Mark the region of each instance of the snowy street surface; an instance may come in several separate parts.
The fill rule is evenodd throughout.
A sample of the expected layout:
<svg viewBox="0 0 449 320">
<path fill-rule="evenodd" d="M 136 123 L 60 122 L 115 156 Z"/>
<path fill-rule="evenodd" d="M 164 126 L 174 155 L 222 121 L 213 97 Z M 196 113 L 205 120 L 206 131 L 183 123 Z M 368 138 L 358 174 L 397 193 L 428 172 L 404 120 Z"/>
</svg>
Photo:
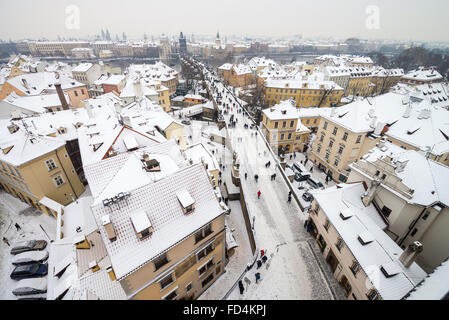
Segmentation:
<svg viewBox="0 0 449 320">
<path fill-rule="evenodd" d="M 2 238 L 6 237 L 11 245 L 16 242 L 26 240 L 45 240 L 48 242 L 47 247 L 48 248 L 51 240 L 54 240 L 56 232 L 56 220 L 53 218 L 31 207 L 9 194 L 2 191 L 0 194 L 0 233 Z M 0 300 L 14 300 L 18 298 L 12 294 L 12 290 L 16 287 L 18 281 L 10 279 L 10 275 L 14 267 L 11 262 L 13 257 L 10 253 L 11 247 L 6 244 L 2 241 L 0 245 Z M 15 227 L 15 223 L 19 224 L 21 229 L 17 231 Z"/>
<path fill-rule="evenodd" d="M 241 164 L 240 175 L 248 209 L 254 220 L 255 238 L 258 250 L 265 249 L 268 259 L 259 270 L 255 264 L 242 278 L 245 288 L 244 294 L 240 294 L 238 286 L 234 286 L 227 299 L 338 299 L 342 298 L 339 288 L 320 252 L 314 239 L 307 233 L 303 227 L 307 214 L 302 212 L 296 202 L 287 203 L 289 190 L 278 169 L 275 169 L 276 160 L 267 147 L 264 140 L 259 131 L 252 129 L 244 129 L 244 123 L 251 125 L 251 120 L 243 113 L 236 113 L 235 100 L 225 89 L 222 102 L 230 106 L 228 114 L 224 116 L 228 126 L 231 114 L 238 120 L 235 128 L 228 127 L 228 135 L 232 142 L 232 148 L 237 154 Z M 260 272 L 261 278 L 258 284 L 255 283 L 255 272 Z M 222 92 L 223 88 L 222 83 L 217 83 L 218 91 Z M 276 180 L 271 180 L 272 174 L 276 174 Z M 271 164 L 267 169 L 265 165 L 269 160 Z M 262 192 L 259 200 L 257 191 Z M 257 183 L 255 178 L 256 173 L 259 177 Z M 244 176 L 246 172 L 248 176 L 246 180 Z M 228 162 L 227 167 L 233 164 Z"/>
</svg>

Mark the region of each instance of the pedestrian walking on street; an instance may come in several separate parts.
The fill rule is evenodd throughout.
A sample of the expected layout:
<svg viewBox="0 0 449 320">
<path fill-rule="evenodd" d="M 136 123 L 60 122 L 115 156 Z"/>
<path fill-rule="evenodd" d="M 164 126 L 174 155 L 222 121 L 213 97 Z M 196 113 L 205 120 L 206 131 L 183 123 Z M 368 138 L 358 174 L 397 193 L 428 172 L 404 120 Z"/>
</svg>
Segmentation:
<svg viewBox="0 0 449 320">
<path fill-rule="evenodd" d="M 311 167 L 310 171 L 312 174 L 313 170 L 313 167 Z"/>
<path fill-rule="evenodd" d="M 239 281 L 239 286 L 240 294 L 243 294 L 244 290 L 244 286 L 242 280 Z"/>
<path fill-rule="evenodd" d="M 294 158 L 296 158 L 296 153 L 294 153 Z"/>
<path fill-rule="evenodd" d="M 257 193 L 258 197 L 259 200 L 260 198 L 261 193 L 260 189 Z"/>
<path fill-rule="evenodd" d="M 247 180 L 247 173 L 245 171 L 245 180 Z"/>
<path fill-rule="evenodd" d="M 258 181 L 259 176 L 257 174 L 253 177 L 255 177 L 256 184 Z"/>
<path fill-rule="evenodd" d="M 277 179 L 276 178 L 276 172 L 273 176 L 273 180 Z"/>
<path fill-rule="evenodd" d="M 287 202 L 290 203 L 291 203 L 291 193 L 289 193 Z"/>
<path fill-rule="evenodd" d="M 258 281 L 259 281 L 261 277 L 260 278 L 260 273 L 259 272 L 255 274 L 256 283 L 258 283 Z"/>
<path fill-rule="evenodd" d="M 15 226 L 18 232 L 21 228 L 20 225 L 17 223 L 15 223 Z"/>
<path fill-rule="evenodd" d="M 10 244 L 7 238 L 5 237 L 3 237 L 3 242 L 9 246 L 10 246 Z"/>
<path fill-rule="evenodd" d="M 292 160 L 292 155 L 290 155 L 290 160 Z"/>
</svg>

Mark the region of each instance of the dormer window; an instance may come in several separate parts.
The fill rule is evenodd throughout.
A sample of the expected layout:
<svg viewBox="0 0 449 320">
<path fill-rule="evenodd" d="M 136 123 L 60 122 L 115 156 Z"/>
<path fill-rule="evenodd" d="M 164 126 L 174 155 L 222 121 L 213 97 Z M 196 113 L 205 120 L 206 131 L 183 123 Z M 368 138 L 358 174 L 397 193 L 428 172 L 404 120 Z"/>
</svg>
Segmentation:
<svg viewBox="0 0 449 320">
<path fill-rule="evenodd" d="M 144 163 L 144 167 L 147 172 L 159 172 L 161 171 L 160 167 L 160 163 L 155 159 L 150 159 L 149 155 L 148 154 L 144 154 L 142 160 Z"/>
<path fill-rule="evenodd" d="M 139 239 L 144 239 L 148 237 L 153 233 L 153 229 L 152 224 L 151 224 L 145 211 L 139 211 L 130 215 L 131 220 L 135 231 L 136 232 Z"/>
<path fill-rule="evenodd" d="M 367 231 L 368 232 L 361 233 L 358 237 L 359 242 L 363 245 L 366 245 L 374 241 L 374 238 L 371 233 Z"/>
<path fill-rule="evenodd" d="M 189 214 L 193 212 L 195 208 L 195 200 L 193 199 L 188 191 L 184 189 L 185 190 L 178 191 L 176 195 L 182 207 L 184 214 Z"/>
</svg>

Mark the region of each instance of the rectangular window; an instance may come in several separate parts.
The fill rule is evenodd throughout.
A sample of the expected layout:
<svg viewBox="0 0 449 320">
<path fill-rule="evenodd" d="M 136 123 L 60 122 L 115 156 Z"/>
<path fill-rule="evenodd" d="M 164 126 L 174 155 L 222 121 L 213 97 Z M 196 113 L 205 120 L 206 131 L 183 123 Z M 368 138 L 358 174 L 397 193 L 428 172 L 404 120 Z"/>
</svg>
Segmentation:
<svg viewBox="0 0 449 320">
<path fill-rule="evenodd" d="M 343 136 L 343 141 L 347 141 L 348 134 L 346 131 Z"/>
<path fill-rule="evenodd" d="M 356 144 L 360 143 L 361 139 L 361 137 L 363 136 L 359 135 L 356 140 Z"/>
<path fill-rule="evenodd" d="M 325 230 L 328 231 L 330 226 L 330 222 L 327 218 L 324 225 Z"/>
<path fill-rule="evenodd" d="M 165 253 L 163 253 L 163 254 L 153 260 L 155 267 L 155 271 L 156 271 L 169 262 L 167 258 L 167 254 Z"/>
<path fill-rule="evenodd" d="M 210 223 L 203 228 L 195 233 L 195 244 L 199 242 L 205 238 L 213 232 Z"/>
<path fill-rule="evenodd" d="M 285 128 L 286 126 L 286 121 L 283 121 L 282 126 L 282 128 Z"/>
<path fill-rule="evenodd" d="M 207 284 L 213 280 L 214 276 L 214 274 L 212 273 L 203 281 L 202 282 L 202 287 L 204 288 Z"/>
<path fill-rule="evenodd" d="M 56 168 L 56 164 L 54 163 L 53 159 L 49 159 L 45 161 L 45 163 L 48 169 L 48 171 L 51 171 Z"/>
<path fill-rule="evenodd" d="M 340 237 L 337 241 L 336 246 L 339 251 L 341 251 L 341 250 L 343 246 L 343 241 Z"/>
<path fill-rule="evenodd" d="M 201 260 L 214 250 L 214 244 L 212 243 L 208 245 L 208 246 L 201 250 L 196 254 L 197 256 L 197 260 L 199 261 Z"/>
<path fill-rule="evenodd" d="M 334 127 L 333 132 L 334 135 L 336 135 L 338 130 L 338 128 L 336 127 Z"/>
<path fill-rule="evenodd" d="M 64 184 L 64 182 L 63 178 L 59 175 L 53 178 L 54 182 L 56 185 L 58 187 Z"/>
<path fill-rule="evenodd" d="M 323 129 L 325 129 L 326 131 L 328 123 L 326 122 L 324 122 Z"/>
<path fill-rule="evenodd" d="M 292 120 L 290 125 L 291 129 L 294 125 L 294 121 Z"/>
<path fill-rule="evenodd" d="M 332 148 L 334 142 L 335 141 L 331 140 L 329 142 L 329 147 Z"/>
<path fill-rule="evenodd" d="M 413 236 L 411 237 L 415 236 L 418 230 L 416 227 L 411 233 L 410 236 Z"/>
<path fill-rule="evenodd" d="M 173 292 L 172 292 L 163 299 L 165 300 L 173 300 L 177 297 L 177 293 L 175 289 Z"/>
<path fill-rule="evenodd" d="M 344 146 L 340 146 L 338 152 L 340 154 L 342 154 L 344 149 Z"/>
<path fill-rule="evenodd" d="M 324 135 L 321 135 L 320 140 L 320 142 L 323 142 L 324 138 Z"/>
<path fill-rule="evenodd" d="M 200 276 L 207 272 L 209 269 L 213 268 L 214 264 L 214 262 L 212 258 L 209 262 L 198 270 Z"/>
<path fill-rule="evenodd" d="M 359 269 L 359 264 L 355 261 L 354 261 L 350 268 L 350 269 L 354 275 L 356 275 Z"/>
<path fill-rule="evenodd" d="M 278 127 L 278 122 L 275 122 L 275 126 L 274 126 L 276 130 Z"/>
<path fill-rule="evenodd" d="M 192 283 L 189 283 L 186 287 L 186 291 L 187 293 L 192 290 Z"/>
<path fill-rule="evenodd" d="M 430 212 L 428 211 L 426 211 L 422 218 L 423 220 L 427 220 L 428 216 L 429 218 Z"/>
<path fill-rule="evenodd" d="M 290 132 L 288 135 L 288 139 L 291 139 L 292 134 Z"/>
<path fill-rule="evenodd" d="M 280 140 L 284 140 L 284 134 L 282 134 L 281 133 Z"/>
<path fill-rule="evenodd" d="M 74 92 L 75 96 L 78 96 L 78 94 L 76 90 Z"/>
<path fill-rule="evenodd" d="M 387 218 L 388 218 L 392 211 L 392 210 L 385 206 L 383 206 L 383 208 L 381 210 L 382 214 Z"/>
<path fill-rule="evenodd" d="M 335 159 L 334 164 L 334 166 L 338 166 L 339 162 L 339 160 L 337 159 Z"/>
<path fill-rule="evenodd" d="M 174 275 L 170 274 L 169 275 L 165 277 L 160 281 L 159 282 L 161 289 L 161 290 L 167 287 L 172 283 L 174 282 L 173 276 Z"/>
</svg>

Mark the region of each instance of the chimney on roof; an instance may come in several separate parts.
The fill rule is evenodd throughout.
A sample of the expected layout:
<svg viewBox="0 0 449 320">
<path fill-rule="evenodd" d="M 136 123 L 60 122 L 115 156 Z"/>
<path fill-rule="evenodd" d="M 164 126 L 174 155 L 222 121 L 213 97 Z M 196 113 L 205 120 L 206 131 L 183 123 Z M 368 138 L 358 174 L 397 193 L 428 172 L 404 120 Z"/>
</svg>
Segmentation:
<svg viewBox="0 0 449 320">
<path fill-rule="evenodd" d="M 415 241 L 406 248 L 399 258 L 399 261 L 407 268 L 411 266 L 416 260 L 418 256 L 423 250 L 423 246 L 419 241 Z"/>
<path fill-rule="evenodd" d="M 92 119 L 93 117 L 92 107 L 91 103 L 87 100 L 84 106 L 85 106 L 85 108 L 87 112 L 89 118 Z"/>
<path fill-rule="evenodd" d="M 374 198 L 375 195 L 380 184 L 380 180 L 376 179 L 372 181 L 368 190 L 363 194 L 362 199 L 363 204 L 367 207 L 369 206 Z"/>
<path fill-rule="evenodd" d="M 62 106 L 63 108 L 63 110 L 69 110 L 69 107 L 65 98 L 65 96 L 61 87 L 61 83 L 58 81 L 57 80 L 54 84 L 55 87 L 59 98 Z"/>
</svg>

